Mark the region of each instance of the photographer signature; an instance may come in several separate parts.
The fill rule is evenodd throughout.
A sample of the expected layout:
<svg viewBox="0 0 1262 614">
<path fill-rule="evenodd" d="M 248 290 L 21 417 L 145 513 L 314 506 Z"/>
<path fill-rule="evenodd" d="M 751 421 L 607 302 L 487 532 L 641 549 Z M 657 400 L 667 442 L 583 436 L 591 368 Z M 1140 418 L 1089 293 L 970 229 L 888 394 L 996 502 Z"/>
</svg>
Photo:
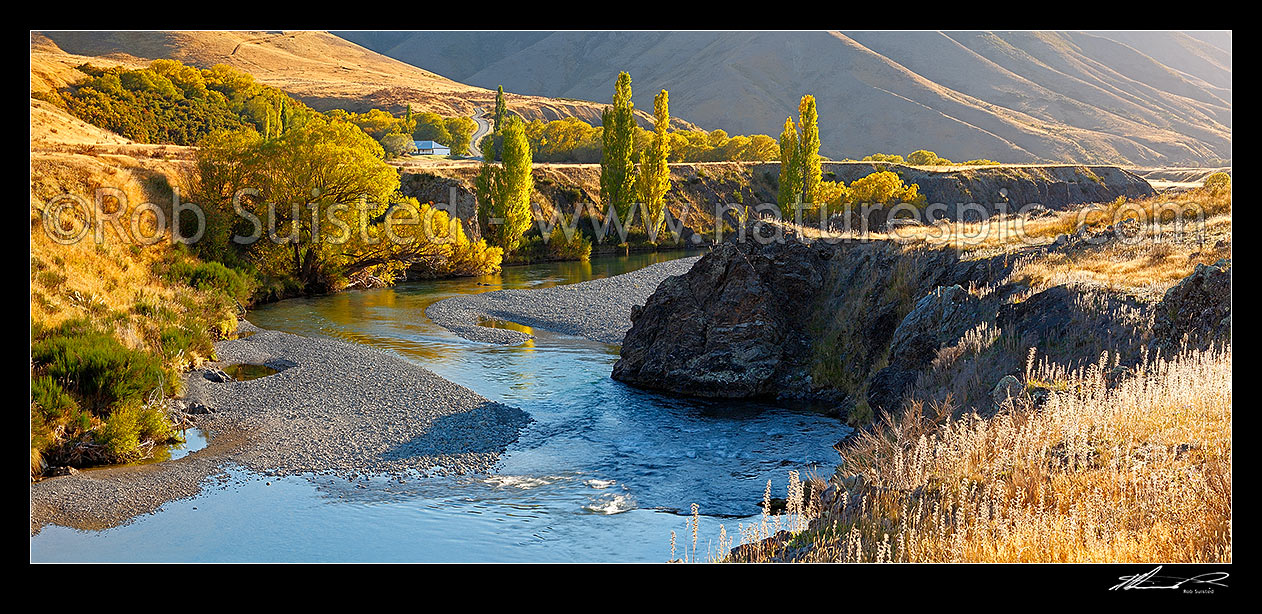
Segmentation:
<svg viewBox="0 0 1262 614">
<path fill-rule="evenodd" d="M 1146 573 L 1119 577 L 1120 583 L 1110 588 L 1110 590 L 1153 589 L 1177 589 L 1182 588 L 1187 584 L 1226 587 L 1221 581 L 1230 576 L 1227 572 L 1210 572 L 1187 578 L 1180 578 L 1169 576 L 1156 576 L 1163 566 L 1159 566 Z"/>
</svg>

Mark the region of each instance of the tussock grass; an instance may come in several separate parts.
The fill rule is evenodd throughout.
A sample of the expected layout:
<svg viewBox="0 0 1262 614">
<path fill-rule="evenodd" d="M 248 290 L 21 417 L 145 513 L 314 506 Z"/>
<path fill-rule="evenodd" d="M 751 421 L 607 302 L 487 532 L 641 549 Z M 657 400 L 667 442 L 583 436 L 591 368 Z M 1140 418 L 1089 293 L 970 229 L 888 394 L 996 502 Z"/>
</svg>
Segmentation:
<svg viewBox="0 0 1262 614">
<path fill-rule="evenodd" d="M 820 500 L 805 499 L 798 509 L 803 519 L 780 534 L 775 527 L 743 533 L 742 545 L 727 560 L 760 561 L 904 562 L 1231 562 L 1231 348 L 1227 347 L 1143 360 L 1131 376 L 1109 386 L 1107 354 L 1094 366 L 1070 372 L 1044 361 L 1031 361 L 1025 377 L 1028 385 L 1044 381 L 1060 381 L 1041 408 L 1008 406 L 990 420 L 972 413 L 954 419 L 951 404 L 909 404 L 898 417 L 885 416 L 877 425 L 840 445 L 842 464 L 830 481 L 832 490 Z"/>
<path fill-rule="evenodd" d="M 1175 195 L 1160 195 L 1138 200 L 1119 199 L 1028 219 L 1013 215 L 997 216 L 978 223 L 942 223 L 931 226 L 908 226 L 887 232 L 847 233 L 822 232 L 818 227 L 784 225 L 811 239 L 887 241 L 957 249 L 965 259 L 1005 256 L 1019 262 L 1008 280 L 1042 288 L 1070 283 L 1084 283 L 1117 290 L 1159 293 L 1193 272 L 1197 264 L 1209 264 L 1231 256 L 1231 189 L 1201 189 Z M 1076 243 L 1072 248 L 1041 251 L 1063 235 L 1099 233 L 1117 224 L 1124 239 Z M 1039 249 L 1035 257 L 1024 257 Z"/>
</svg>

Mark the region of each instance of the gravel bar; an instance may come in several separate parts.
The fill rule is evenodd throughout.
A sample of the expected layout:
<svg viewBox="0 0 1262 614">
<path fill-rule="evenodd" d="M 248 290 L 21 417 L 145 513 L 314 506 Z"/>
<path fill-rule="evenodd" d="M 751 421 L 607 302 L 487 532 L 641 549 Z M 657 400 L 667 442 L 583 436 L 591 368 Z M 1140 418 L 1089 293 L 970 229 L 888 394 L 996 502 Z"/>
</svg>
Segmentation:
<svg viewBox="0 0 1262 614">
<path fill-rule="evenodd" d="M 224 465 L 235 464 L 266 475 L 320 474 L 353 478 L 384 474 L 394 476 L 488 473 L 531 418 L 522 410 L 490 401 L 423 368 L 384 351 L 334 340 L 311 338 L 261 329 L 243 321 L 239 330 L 253 334 L 215 344 L 219 362 L 189 373 L 184 400 L 196 413 L 189 416 L 212 436 L 209 446 L 180 459 L 154 464 L 84 471 L 68 476 L 47 479 L 31 485 L 32 532 L 49 522 L 79 528 L 99 529 L 120 524 L 137 515 L 157 510 L 165 501 L 197 495 L 205 478 L 221 473 Z M 214 382 L 206 378 L 209 369 L 229 364 L 264 364 L 280 370 L 277 374 L 247 381 Z"/>
<path fill-rule="evenodd" d="M 511 289 L 449 298 L 430 305 L 425 314 L 436 323 L 469 340 L 497 344 L 515 344 L 524 342 L 533 336 L 518 331 L 480 326 L 485 320 L 501 320 L 613 344 L 621 343 L 630 325 L 630 314 L 633 306 L 642 306 L 662 281 L 669 277 L 686 273 L 701 256 L 694 256 L 655 264 L 629 273 L 578 283 L 544 288 L 519 290 Z"/>
</svg>

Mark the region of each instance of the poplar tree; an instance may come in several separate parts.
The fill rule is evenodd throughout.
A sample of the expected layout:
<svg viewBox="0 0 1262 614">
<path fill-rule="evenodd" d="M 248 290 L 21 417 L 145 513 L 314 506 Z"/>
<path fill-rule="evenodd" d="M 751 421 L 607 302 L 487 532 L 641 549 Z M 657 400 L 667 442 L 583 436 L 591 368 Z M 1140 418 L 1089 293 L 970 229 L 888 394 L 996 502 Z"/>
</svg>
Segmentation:
<svg viewBox="0 0 1262 614">
<path fill-rule="evenodd" d="M 670 121 L 667 90 L 662 89 L 654 100 L 655 131 L 651 141 L 641 155 L 641 167 L 637 182 L 639 197 L 644 206 L 644 228 L 649 237 L 655 238 L 665 219 L 665 195 L 670 188 L 670 177 L 668 164 L 669 148 L 669 136 L 667 132 Z"/>
<path fill-rule="evenodd" d="M 497 91 L 494 114 L 494 122 L 493 131 L 497 134 L 501 132 L 504 120 L 507 112 L 506 105 L 504 98 L 504 91 L 502 85 L 499 85 Z"/>
<path fill-rule="evenodd" d="M 479 147 L 482 151 L 483 160 L 493 161 L 502 159 L 503 138 L 502 134 L 505 126 L 505 120 L 508 115 L 502 84 L 497 89 L 492 131 L 485 135 L 479 143 Z"/>
<path fill-rule="evenodd" d="M 503 248 L 506 254 L 512 252 L 520 246 L 523 234 L 530 228 L 531 219 L 530 198 L 533 192 L 532 157 L 523 122 L 518 117 L 510 117 L 505 121 L 502 137 L 502 164 L 497 166 L 484 160 L 474 188 L 478 199 L 478 217 L 484 237 L 493 245 Z"/>
<path fill-rule="evenodd" d="M 780 175 L 779 182 L 778 203 L 782 212 L 794 206 L 802 192 L 801 160 L 799 154 L 799 135 L 791 117 L 786 119 L 783 131 L 779 138 L 780 152 Z"/>
<path fill-rule="evenodd" d="M 802 194 L 804 203 L 812 207 L 818 206 L 819 202 L 821 179 L 821 166 L 819 154 L 820 142 L 816 104 L 813 95 L 804 95 L 801 100 L 799 107 L 799 124 L 801 128 L 801 141 L 798 149 L 799 171 L 802 183 Z"/>
<path fill-rule="evenodd" d="M 616 83 L 612 106 L 602 112 L 602 122 L 601 199 L 606 207 L 612 206 L 620 221 L 624 224 L 628 222 L 635 190 L 635 168 L 632 160 L 634 131 L 636 127 L 634 118 L 630 74 L 621 71 Z"/>
</svg>

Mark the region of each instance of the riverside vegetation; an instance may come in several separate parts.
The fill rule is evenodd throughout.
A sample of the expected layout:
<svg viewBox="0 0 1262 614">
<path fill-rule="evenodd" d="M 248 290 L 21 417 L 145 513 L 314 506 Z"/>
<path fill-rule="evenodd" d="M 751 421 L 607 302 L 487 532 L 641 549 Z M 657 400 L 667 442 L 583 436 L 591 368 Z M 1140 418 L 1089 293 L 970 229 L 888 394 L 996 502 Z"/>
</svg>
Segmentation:
<svg viewBox="0 0 1262 614">
<path fill-rule="evenodd" d="M 31 476 L 57 465 L 81 466 L 134 461 L 149 456 L 158 445 L 179 440 L 178 427 L 165 415 L 166 397 L 180 392 L 182 372 L 214 356 L 213 341 L 231 336 L 244 309 L 256 301 L 388 283 L 408 272 L 428 276 L 481 275 L 499 270 L 501 250 L 467 238 L 457 220 L 398 193 L 399 178 L 380 142 L 361 128 L 379 115 L 319 114 L 278 90 L 254 83 L 250 76 L 223 66 L 202 70 L 162 59 L 141 70 L 83 68 L 90 80 L 48 99 L 87 121 L 141 141 L 197 145 L 192 161 L 122 170 L 103 158 L 32 163 L 32 231 Z M 267 203 L 305 203 L 323 219 L 334 218 L 354 228 L 363 219 L 363 232 L 349 233 L 343 243 L 321 241 L 309 218 L 280 208 L 280 241 L 265 237 L 246 245 L 231 240 L 234 234 L 250 235 L 250 224 L 234 207 L 234 196 L 245 187 L 255 191 L 235 206 L 266 220 Z M 134 221 L 104 228 L 99 241 L 88 238 L 66 246 L 43 232 L 49 224 L 72 237 L 92 222 L 74 209 L 54 209 L 60 217 L 45 219 L 45 209 L 61 195 L 77 192 L 97 197 L 103 214 Z M 179 216 L 174 204 L 146 213 L 142 204 L 171 202 L 174 188 L 205 213 L 201 239 L 188 246 L 178 238 L 196 235 L 201 222 L 191 215 Z M 396 226 L 404 241 L 379 241 L 388 219 L 424 220 L 429 223 Z M 361 200 L 361 207 L 339 212 L 334 205 Z"/>
<path fill-rule="evenodd" d="M 493 131 L 482 140 L 484 159 L 475 187 L 480 225 L 492 244 L 501 247 L 511 263 L 555 259 L 587 259 L 593 245 L 616 241 L 628 249 L 655 249 L 666 246 L 664 231 L 671 204 L 666 197 L 671 191 L 670 161 L 751 161 L 780 160 L 778 206 L 787 213 L 805 205 L 805 215 L 818 219 L 821 210 L 843 211 L 862 203 L 890 204 L 904 202 L 920 207 L 928 203 L 916 184 L 906 185 L 897 173 L 880 169 L 850 183 L 825 179 L 821 170 L 818 117 L 813 96 L 802 96 L 797 125 L 790 117 L 778 142 L 764 135 L 729 138 L 721 129 L 704 136 L 694 131 L 670 131 L 669 91 L 661 90 L 654 98 L 653 131 L 640 128 L 635 118 L 630 75 L 624 71 L 617 77 L 612 103 L 602 114 L 602 126 L 596 130 L 574 118 L 547 123 L 535 122 L 525 125 L 507 112 L 501 86 L 497 96 Z M 556 160 L 559 152 L 593 149 L 600 142 L 599 200 L 604 210 L 585 215 L 580 211 L 553 211 L 550 231 L 532 228 L 531 222 L 542 214 L 531 210 L 531 167 L 540 150 L 544 160 Z M 731 218 L 708 220 L 731 231 L 749 219 L 751 207 L 743 202 L 743 191 L 726 196 L 736 200 Z M 491 228 L 489 219 L 503 220 L 501 227 Z M 709 217 L 709 212 L 698 211 L 698 217 Z M 925 164 L 937 164 L 935 156 Z"/>
</svg>

